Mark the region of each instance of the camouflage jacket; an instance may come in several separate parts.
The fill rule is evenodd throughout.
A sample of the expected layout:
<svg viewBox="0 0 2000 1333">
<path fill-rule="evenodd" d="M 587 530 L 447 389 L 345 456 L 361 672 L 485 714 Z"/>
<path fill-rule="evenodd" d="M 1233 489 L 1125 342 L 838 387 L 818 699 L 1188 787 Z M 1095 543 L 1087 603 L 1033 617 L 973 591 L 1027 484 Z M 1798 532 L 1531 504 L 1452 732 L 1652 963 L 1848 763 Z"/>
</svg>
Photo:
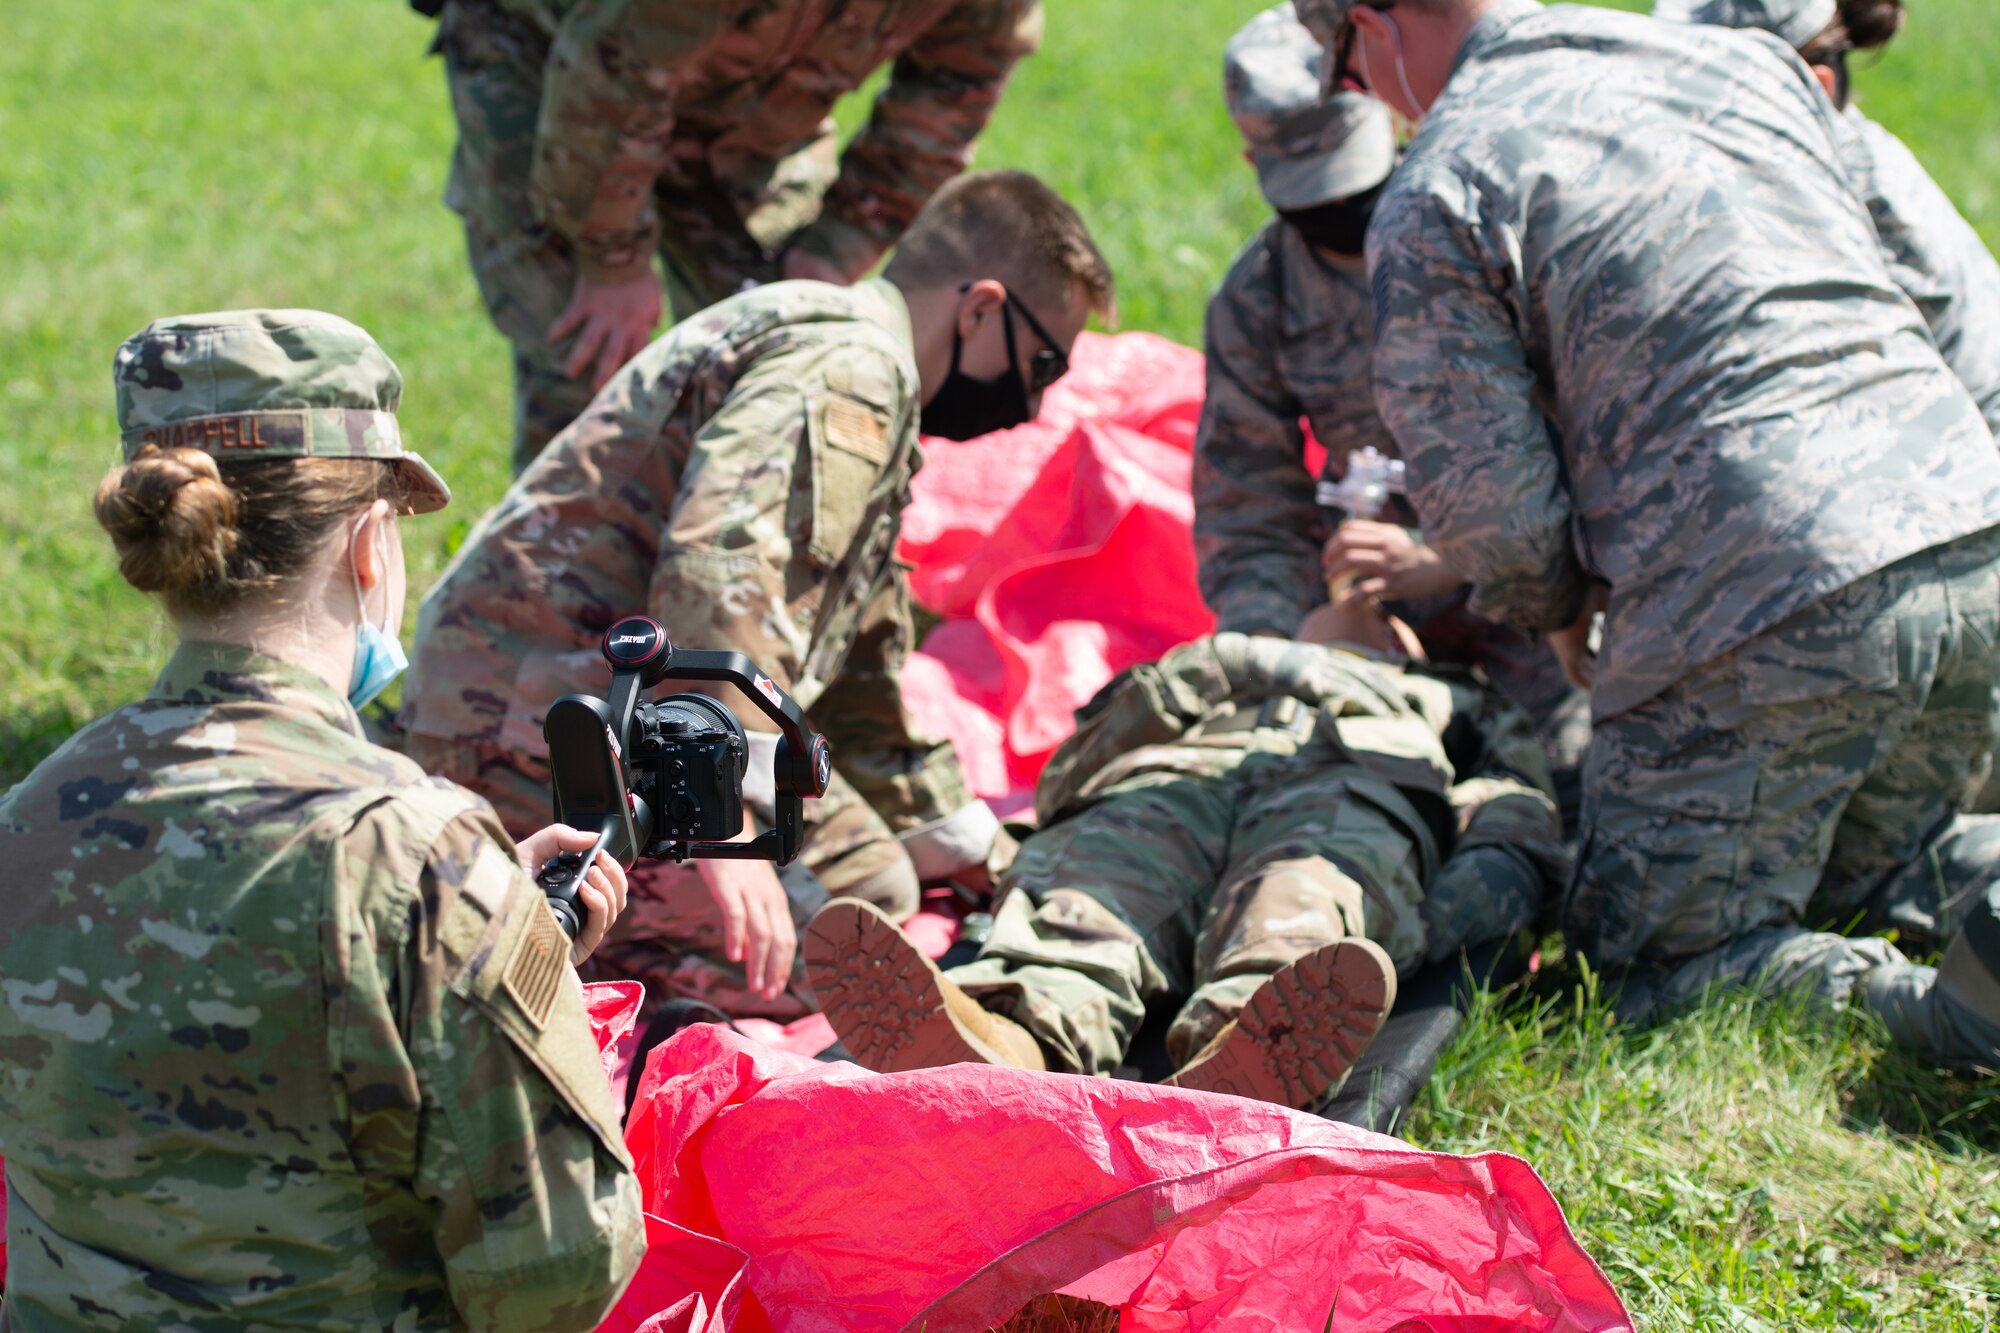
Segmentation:
<svg viewBox="0 0 2000 1333">
<path fill-rule="evenodd" d="M 688 647 L 738 649 L 787 688 L 831 741 L 836 765 L 900 833 L 950 817 L 972 804 L 950 742 L 920 734 L 901 704 L 901 671 L 914 637 L 906 575 L 893 553 L 918 454 L 919 392 L 905 305 L 892 284 L 876 279 L 848 288 L 809 282 L 774 283 L 726 301 L 681 323 L 623 368 L 576 423 L 555 439 L 474 532 L 422 605 L 404 721 L 415 732 L 542 756 L 545 708 L 563 693 L 604 687 L 599 638 L 615 619 L 645 611 Z M 740 704 L 736 712 L 750 731 L 773 731 L 761 713 Z"/>
<path fill-rule="evenodd" d="M 1427 884 L 1453 874 L 1452 861 L 1471 862 L 1479 848 L 1512 848 L 1539 872 L 1543 893 L 1561 887 L 1568 870 L 1547 764 L 1528 717 L 1466 672 L 1387 664 L 1348 648 L 1220 632 L 1174 649 L 1156 663 L 1131 668 L 1117 676 L 1077 713 L 1077 730 L 1055 751 L 1036 788 L 1036 817 L 1045 827 L 1090 805 L 1113 788 L 1143 774 L 1221 776 L 1272 741 L 1285 753 L 1307 736 L 1297 762 L 1352 767 L 1354 788 L 1400 823 L 1422 851 Z"/>
<path fill-rule="evenodd" d="M 1014 65 L 1040 44 L 1040 0 L 786 0 L 749 6 L 736 0 L 501 0 L 505 7 L 534 23 L 551 38 L 533 159 L 531 190 L 539 217 L 575 244 L 587 272 L 598 278 L 628 277 L 644 271 L 659 230 L 674 227 L 671 188 L 691 153 L 735 196 L 754 233 L 757 204 L 774 193 L 798 189 L 797 172 L 815 173 L 812 189 L 826 192 L 821 214 L 792 242 L 858 278 L 892 244 L 939 185 L 964 169 Z M 868 122 L 849 143 L 834 174 L 830 151 L 834 104 L 893 60 Z"/>
<path fill-rule="evenodd" d="M 11 873 L 0 905 L 0 1130 L 11 1237 L 5 1302 L 17 1328 L 589 1328 L 622 1290 L 644 1250 L 639 1194 L 565 944 L 491 813 L 472 796 L 365 742 L 354 710 L 315 675 L 238 648 L 192 643 L 178 650 L 148 697 L 88 726 L 0 801 L 0 847 Z"/>
<path fill-rule="evenodd" d="M 1397 447 L 1376 412 L 1371 392 L 1372 314 L 1364 269 L 1322 258 L 1282 220 L 1272 219 L 1242 251 L 1209 304 L 1205 328 L 1206 390 L 1193 456 L 1194 536 L 1200 587 L 1222 631 L 1293 633 L 1303 615 L 1325 600 L 1313 483 L 1304 466 L 1302 417 L 1335 460 L 1368 445 L 1393 456 Z"/>
<path fill-rule="evenodd" d="M 1911 296 L 1929 327 L 1943 357 L 1979 405 L 1989 428 L 2000 437 L 2000 264 L 1907 147 L 1892 134 L 1850 106 L 1845 117 L 1855 133 L 1843 158 L 1871 213 L 1897 283 Z"/>
<path fill-rule="evenodd" d="M 1573 621 L 1593 578 L 1611 587 L 1594 709 L 1600 719 L 1635 705 L 1826 593 L 1910 554 L 2000 522 L 2000 456 L 1973 400 L 1941 360 L 1917 310 L 1887 272 L 1869 214 L 1840 170 L 1847 128 L 1798 58 L 1769 35 L 1677 26 L 1601 9 L 1501 0 L 1469 33 L 1453 74 L 1380 202 L 1368 243 L 1377 312 L 1376 402 L 1409 465 L 1414 499 L 1441 557 L 1475 584 L 1474 611 L 1530 629 Z"/>
</svg>

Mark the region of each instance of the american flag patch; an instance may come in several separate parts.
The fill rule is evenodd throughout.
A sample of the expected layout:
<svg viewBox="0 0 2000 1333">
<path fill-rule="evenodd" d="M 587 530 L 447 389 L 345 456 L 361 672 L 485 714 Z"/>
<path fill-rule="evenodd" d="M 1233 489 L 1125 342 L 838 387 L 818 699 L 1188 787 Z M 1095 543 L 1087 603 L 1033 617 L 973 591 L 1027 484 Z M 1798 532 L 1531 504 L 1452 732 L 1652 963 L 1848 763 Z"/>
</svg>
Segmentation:
<svg viewBox="0 0 2000 1333">
<path fill-rule="evenodd" d="M 528 908 L 533 919 L 520 937 L 506 971 L 503 988 L 538 1031 L 544 1027 L 561 981 L 562 969 L 567 961 L 568 945 L 549 912 L 538 902 Z"/>
</svg>

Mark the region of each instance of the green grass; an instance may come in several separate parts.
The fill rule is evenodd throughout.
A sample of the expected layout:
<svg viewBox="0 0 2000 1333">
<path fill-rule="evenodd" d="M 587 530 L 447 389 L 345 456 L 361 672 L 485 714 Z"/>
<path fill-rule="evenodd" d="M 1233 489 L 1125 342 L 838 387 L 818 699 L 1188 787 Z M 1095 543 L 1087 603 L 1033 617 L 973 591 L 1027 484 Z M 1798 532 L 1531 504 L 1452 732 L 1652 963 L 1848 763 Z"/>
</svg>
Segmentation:
<svg viewBox="0 0 2000 1333">
<path fill-rule="evenodd" d="M 154 315 L 249 305 L 310 305 L 338 311 L 371 329 L 406 371 L 405 432 L 459 491 L 451 513 L 406 528 L 417 593 L 505 483 L 510 389 L 504 348 L 478 308 L 454 219 L 439 204 L 452 138 L 439 67 L 422 56 L 432 28 L 390 0 L 246 5 L 239 0 L 71 0 L 11 6 L 0 52 L 0 388 L 0 784 L 16 778 L 84 720 L 144 690 L 168 643 L 158 615 L 120 583 L 88 507 L 92 486 L 117 453 L 108 368 L 116 343 Z M 1652 1328 L 1986 1327 L 2000 1283 L 2000 1157 L 1991 1094 L 1899 1064 L 1865 1025 L 1740 1003 L 1714 1006 L 1648 1034 L 1615 1031 L 1560 978 L 1479 1012 L 1407 1131 L 1426 1147 L 1520 1151 L 1544 1172 L 1584 1238 Z M 1207 293 L 1263 211 L 1220 100 L 1220 47 L 1256 0 L 1053 0 L 1044 53 L 1025 66 L 981 149 L 981 164 L 1033 168 L 1080 202 L 1119 274 L 1125 325 L 1195 342 Z M 1928 0 L 1888 60 L 1856 74 L 1869 111 L 1908 139 L 1991 243 L 2000 241 L 2000 131 L 1988 89 L 2000 52 L 1985 0 Z"/>
<path fill-rule="evenodd" d="M 1481 1000 L 1420 1100 L 1403 1134 L 1427 1149 L 1512 1152 L 1537 1165 L 1579 1235 L 1648 1330 L 1835 1328 L 1969 1330 L 1992 1328 L 2000 1299 L 2000 1085 L 1943 1075 L 1889 1050 L 1879 1026 L 1862 1014 L 1831 1015 L 1741 996 L 1725 997 L 1652 1029 L 1637 1031 L 1615 1024 L 1587 978 L 1560 964 L 1515 994 Z"/>
</svg>

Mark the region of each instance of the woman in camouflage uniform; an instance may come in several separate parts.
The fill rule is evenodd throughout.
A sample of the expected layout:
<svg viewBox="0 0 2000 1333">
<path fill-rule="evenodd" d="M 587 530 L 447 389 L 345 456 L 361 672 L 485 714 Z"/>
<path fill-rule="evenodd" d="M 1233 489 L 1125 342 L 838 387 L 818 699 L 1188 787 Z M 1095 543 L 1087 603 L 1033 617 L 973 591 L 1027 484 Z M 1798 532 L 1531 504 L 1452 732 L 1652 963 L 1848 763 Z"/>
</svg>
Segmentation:
<svg viewBox="0 0 2000 1333">
<path fill-rule="evenodd" d="M 441 509 L 450 491 L 397 433 L 398 371 L 363 330 L 312 311 L 248 311 L 157 321 L 121 347 L 115 372 L 126 462 L 103 480 L 95 502 L 128 583 L 162 598 L 183 640 L 149 696 L 87 726 L 0 802 L 0 850 L 11 876 L 0 917 L 0 1151 L 5 1155 L 10 1254 L 5 1324 L 14 1328 L 590 1329 L 622 1290 L 644 1249 L 639 1196 L 565 942 L 521 865 L 591 841 L 573 830 L 546 829 L 516 849 L 484 802 L 365 740 L 354 707 L 396 674 L 404 574 L 395 515 Z M 577 958 L 599 940 L 624 899 L 623 874 L 607 859 L 594 868 Z"/>
</svg>

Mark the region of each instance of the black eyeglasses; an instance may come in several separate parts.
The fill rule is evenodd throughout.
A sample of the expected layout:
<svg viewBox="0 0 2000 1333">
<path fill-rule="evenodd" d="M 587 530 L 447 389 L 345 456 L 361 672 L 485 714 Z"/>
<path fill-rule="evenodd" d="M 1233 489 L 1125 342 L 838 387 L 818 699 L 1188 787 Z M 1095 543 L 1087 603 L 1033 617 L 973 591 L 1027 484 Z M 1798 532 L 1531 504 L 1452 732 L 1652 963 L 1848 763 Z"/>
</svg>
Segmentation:
<svg viewBox="0 0 2000 1333">
<path fill-rule="evenodd" d="M 1031 392 L 1043 392 L 1067 374 L 1070 367 L 1068 358 L 1054 338 L 1026 305 L 1004 286 L 1005 295 L 1003 305 L 1004 320 L 1003 328 L 1011 363 L 1018 364 L 1012 314 L 1016 309 L 1045 346 L 1029 358 L 1028 376 Z M 969 291 L 973 284 L 968 282 L 958 288 L 961 294 Z"/>
<path fill-rule="evenodd" d="M 1029 358 L 1028 378 L 1032 392 L 1043 392 L 1062 378 L 1069 370 L 1069 361 L 1057 342 L 1026 305 L 1009 290 L 1006 295 L 1004 308 L 1010 311 L 1017 310 L 1044 345 Z M 1011 323 L 1007 329 L 1011 352 L 1012 348 Z"/>
</svg>

